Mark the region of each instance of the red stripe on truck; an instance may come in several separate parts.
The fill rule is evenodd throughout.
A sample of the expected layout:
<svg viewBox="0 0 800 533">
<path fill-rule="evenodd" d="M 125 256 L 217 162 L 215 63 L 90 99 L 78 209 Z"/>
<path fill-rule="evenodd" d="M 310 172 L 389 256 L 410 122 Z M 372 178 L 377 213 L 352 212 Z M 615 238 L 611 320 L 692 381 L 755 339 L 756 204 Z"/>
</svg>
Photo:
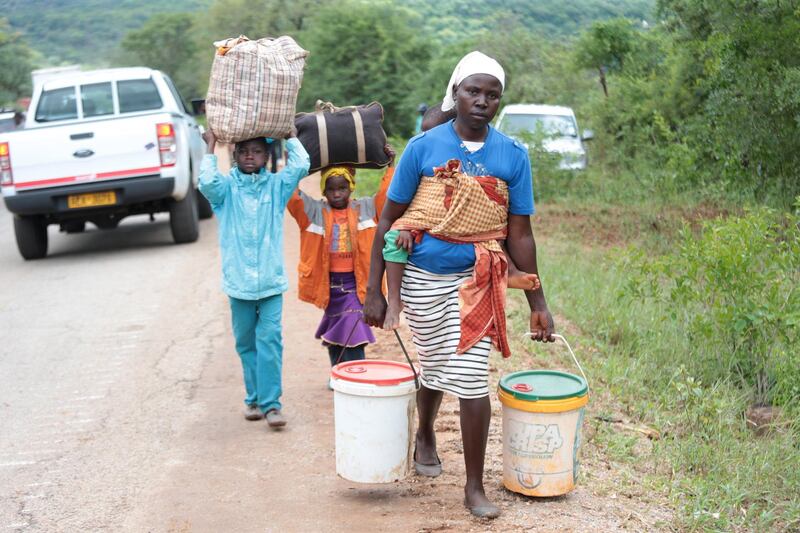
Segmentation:
<svg viewBox="0 0 800 533">
<path fill-rule="evenodd" d="M 82 183 L 122 177 L 134 177 L 138 175 L 147 174 L 160 173 L 161 166 L 124 170 L 85 175 L 61 177 L 29 182 L 19 183 L 15 184 L 16 189 L 20 189 L 78 182 Z"/>
</svg>

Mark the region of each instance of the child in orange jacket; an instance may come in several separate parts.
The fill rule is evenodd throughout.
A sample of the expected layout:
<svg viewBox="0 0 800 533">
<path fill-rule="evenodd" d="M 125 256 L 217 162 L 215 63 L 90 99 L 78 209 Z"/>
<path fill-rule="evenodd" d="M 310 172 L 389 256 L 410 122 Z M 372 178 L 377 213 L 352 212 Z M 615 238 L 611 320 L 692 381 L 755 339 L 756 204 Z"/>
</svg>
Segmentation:
<svg viewBox="0 0 800 533">
<path fill-rule="evenodd" d="M 394 151 L 388 145 L 383 148 L 392 162 L 382 178 L 378 192 L 375 196 L 351 200 L 350 196 L 355 188 L 355 169 L 347 166 L 328 167 L 322 170 L 321 188 L 324 198 L 319 200 L 312 198 L 298 189 L 290 199 L 287 208 L 298 224 L 301 231 L 298 293 L 301 300 L 316 305 L 325 311 L 315 335 L 328 349 L 331 366 L 339 362 L 365 359 L 365 344 L 376 342 L 371 329 L 362 319 L 362 308 L 366 293 L 371 250 L 379 216 L 386 199 L 386 193 L 393 174 Z"/>
</svg>

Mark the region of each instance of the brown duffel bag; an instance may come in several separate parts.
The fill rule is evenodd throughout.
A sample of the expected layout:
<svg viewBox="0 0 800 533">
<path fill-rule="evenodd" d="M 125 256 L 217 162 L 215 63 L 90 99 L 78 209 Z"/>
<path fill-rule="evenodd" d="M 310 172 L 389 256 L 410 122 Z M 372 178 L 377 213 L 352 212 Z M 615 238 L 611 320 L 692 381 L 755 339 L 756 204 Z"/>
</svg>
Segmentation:
<svg viewBox="0 0 800 533">
<path fill-rule="evenodd" d="M 317 101 L 314 113 L 300 113 L 295 116 L 295 125 L 297 129 L 297 138 L 303 144 L 311 159 L 311 172 L 333 165 L 352 165 L 358 168 L 382 168 L 389 164 L 389 159 L 384 150 L 386 135 L 382 127 L 383 108 L 377 101 L 366 105 L 337 108 L 328 102 Z"/>
</svg>

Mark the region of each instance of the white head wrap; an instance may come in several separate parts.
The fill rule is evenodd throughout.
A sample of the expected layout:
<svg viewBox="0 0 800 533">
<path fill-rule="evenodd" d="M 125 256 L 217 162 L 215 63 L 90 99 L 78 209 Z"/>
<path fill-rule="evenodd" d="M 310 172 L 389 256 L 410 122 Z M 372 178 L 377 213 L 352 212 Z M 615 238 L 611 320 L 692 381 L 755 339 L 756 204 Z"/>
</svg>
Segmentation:
<svg viewBox="0 0 800 533">
<path fill-rule="evenodd" d="M 442 111 L 449 111 L 455 107 L 452 88 L 458 85 L 466 78 L 472 75 L 479 74 L 488 74 L 498 79 L 504 90 L 505 76 L 502 66 L 494 59 L 478 51 L 473 51 L 464 56 L 455 67 L 447 87 L 441 107 Z"/>
</svg>

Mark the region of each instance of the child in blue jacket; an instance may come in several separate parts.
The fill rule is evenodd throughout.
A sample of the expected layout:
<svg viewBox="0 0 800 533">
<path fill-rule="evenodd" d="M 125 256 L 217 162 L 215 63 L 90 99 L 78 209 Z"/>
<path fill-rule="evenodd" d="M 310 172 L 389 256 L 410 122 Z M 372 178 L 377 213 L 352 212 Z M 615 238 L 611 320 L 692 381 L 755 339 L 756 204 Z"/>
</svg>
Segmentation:
<svg viewBox="0 0 800 533">
<path fill-rule="evenodd" d="M 268 141 L 262 137 L 237 143 L 233 154 L 236 166 L 226 175 L 219 172 L 214 152 L 216 137 L 209 130 L 204 136 L 209 150 L 201 165 L 198 188 L 210 203 L 218 221 L 222 263 L 223 291 L 229 296 L 236 347 L 242 363 L 246 393 L 244 414 L 247 420 L 266 419 L 270 427 L 279 428 L 287 424 L 281 412 L 282 337 L 281 332 L 282 297 L 288 286 L 283 257 L 283 223 L 285 206 L 302 177 L 307 175 L 310 165 L 309 155 L 292 131 L 287 140 L 288 162 L 280 172 L 270 173 L 265 170 L 268 153 Z"/>
</svg>

